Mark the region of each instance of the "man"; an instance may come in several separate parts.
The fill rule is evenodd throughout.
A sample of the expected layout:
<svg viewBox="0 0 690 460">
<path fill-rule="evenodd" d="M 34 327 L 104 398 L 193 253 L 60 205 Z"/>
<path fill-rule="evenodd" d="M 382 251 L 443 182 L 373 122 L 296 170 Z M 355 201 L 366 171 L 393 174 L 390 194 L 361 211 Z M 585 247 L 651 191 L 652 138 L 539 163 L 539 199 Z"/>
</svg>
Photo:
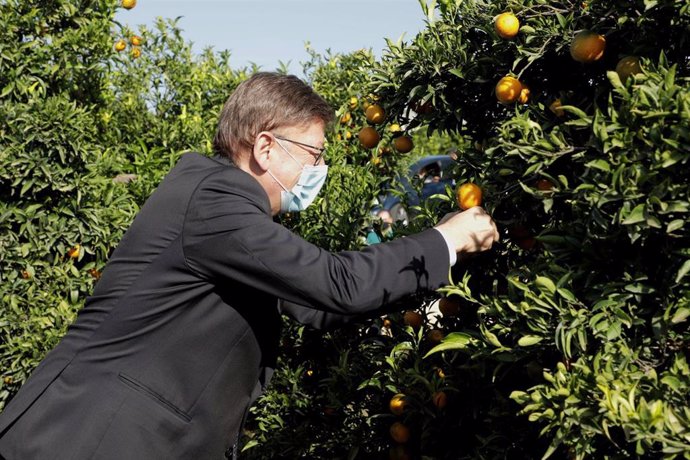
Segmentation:
<svg viewBox="0 0 690 460">
<path fill-rule="evenodd" d="M 306 324 L 324 327 L 344 317 L 372 312 L 418 290 L 432 290 L 448 283 L 449 268 L 456 254 L 487 249 L 498 236 L 493 222 L 479 207 L 450 217 L 434 229 L 359 251 L 331 254 L 308 243 L 271 219 L 280 212 L 302 210 L 311 203 L 325 181 L 327 168 L 323 158 L 324 130 L 334 115 L 326 103 L 298 78 L 262 72 L 239 85 L 222 110 L 214 144 L 219 156 L 212 158 L 186 153 L 147 201 L 111 257 L 95 290 L 59 345 L 50 352 L 0 416 L 0 455 L 7 459 L 220 459 L 235 444 L 248 408 L 268 383 L 277 356 L 281 308 Z"/>
</svg>

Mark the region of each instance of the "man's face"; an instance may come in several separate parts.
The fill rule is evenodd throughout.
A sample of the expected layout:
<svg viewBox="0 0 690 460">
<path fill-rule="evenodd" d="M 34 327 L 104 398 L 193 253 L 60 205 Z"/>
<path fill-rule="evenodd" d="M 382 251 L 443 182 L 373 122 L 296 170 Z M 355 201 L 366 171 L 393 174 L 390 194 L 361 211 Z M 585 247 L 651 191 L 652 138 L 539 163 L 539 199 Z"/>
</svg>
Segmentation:
<svg viewBox="0 0 690 460">
<path fill-rule="evenodd" d="M 296 184 L 304 166 L 321 165 L 325 163 L 321 152 L 325 143 L 324 126 L 322 122 L 316 122 L 307 126 L 278 128 L 271 132 L 274 137 L 271 149 L 271 171 L 282 184 L 289 190 Z M 282 190 L 280 184 L 275 184 Z"/>
</svg>

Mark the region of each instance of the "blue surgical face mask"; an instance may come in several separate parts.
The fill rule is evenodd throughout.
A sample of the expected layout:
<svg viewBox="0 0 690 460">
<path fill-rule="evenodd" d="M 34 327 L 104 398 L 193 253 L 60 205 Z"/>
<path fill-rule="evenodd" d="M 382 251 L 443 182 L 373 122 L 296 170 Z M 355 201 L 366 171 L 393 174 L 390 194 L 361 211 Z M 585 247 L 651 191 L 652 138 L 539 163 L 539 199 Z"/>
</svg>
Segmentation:
<svg viewBox="0 0 690 460">
<path fill-rule="evenodd" d="M 305 210 L 315 199 L 324 184 L 327 177 L 328 165 L 312 166 L 304 165 L 295 158 L 280 142 L 276 140 L 279 146 L 296 162 L 302 166 L 302 171 L 298 180 L 293 188 L 289 191 L 270 171 L 267 171 L 271 176 L 283 189 L 281 193 L 281 203 L 280 212 L 297 212 Z"/>
</svg>

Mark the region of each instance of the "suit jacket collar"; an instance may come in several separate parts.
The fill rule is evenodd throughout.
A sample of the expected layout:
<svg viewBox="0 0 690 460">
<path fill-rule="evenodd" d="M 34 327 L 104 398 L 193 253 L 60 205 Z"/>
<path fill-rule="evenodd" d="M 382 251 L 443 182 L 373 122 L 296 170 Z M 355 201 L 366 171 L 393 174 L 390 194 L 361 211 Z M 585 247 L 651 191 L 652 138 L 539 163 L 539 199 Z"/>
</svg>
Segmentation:
<svg viewBox="0 0 690 460">
<path fill-rule="evenodd" d="M 243 187 L 247 186 L 245 190 L 250 195 L 249 198 L 260 206 L 263 211 L 269 216 L 272 217 L 270 202 L 269 198 L 265 190 L 254 177 L 238 167 L 229 157 L 221 154 L 217 154 L 210 158 L 216 162 L 233 169 L 233 173 L 237 176 L 238 183 L 241 183 Z"/>
</svg>

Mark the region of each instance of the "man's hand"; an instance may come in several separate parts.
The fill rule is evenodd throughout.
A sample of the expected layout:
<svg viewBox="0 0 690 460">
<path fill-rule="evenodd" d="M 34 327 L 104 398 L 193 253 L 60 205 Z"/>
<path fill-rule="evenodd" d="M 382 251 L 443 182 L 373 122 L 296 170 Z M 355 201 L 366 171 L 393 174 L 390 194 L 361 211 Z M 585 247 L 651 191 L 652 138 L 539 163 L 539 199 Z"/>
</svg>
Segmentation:
<svg viewBox="0 0 690 460">
<path fill-rule="evenodd" d="M 483 251 L 490 249 L 493 243 L 499 240 L 499 234 L 496 225 L 490 216 L 485 212 L 483 208 L 476 206 L 462 212 L 450 213 L 443 217 L 439 223 L 435 227 L 454 244 L 457 253 L 471 253 Z"/>
</svg>

